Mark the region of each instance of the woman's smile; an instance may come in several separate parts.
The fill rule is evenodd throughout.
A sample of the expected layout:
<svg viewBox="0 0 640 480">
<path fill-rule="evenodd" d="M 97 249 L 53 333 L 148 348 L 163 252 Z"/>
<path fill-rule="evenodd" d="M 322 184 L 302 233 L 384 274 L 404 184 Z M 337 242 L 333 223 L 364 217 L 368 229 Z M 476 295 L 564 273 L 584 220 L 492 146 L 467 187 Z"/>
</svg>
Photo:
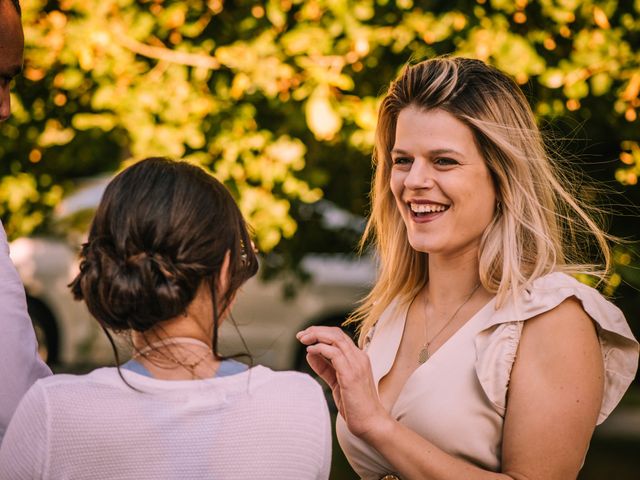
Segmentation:
<svg viewBox="0 0 640 480">
<path fill-rule="evenodd" d="M 441 217 L 451 206 L 427 201 L 413 200 L 406 203 L 407 204 L 411 214 L 410 216 L 413 221 L 417 223 L 425 223 L 433 221 Z"/>
</svg>

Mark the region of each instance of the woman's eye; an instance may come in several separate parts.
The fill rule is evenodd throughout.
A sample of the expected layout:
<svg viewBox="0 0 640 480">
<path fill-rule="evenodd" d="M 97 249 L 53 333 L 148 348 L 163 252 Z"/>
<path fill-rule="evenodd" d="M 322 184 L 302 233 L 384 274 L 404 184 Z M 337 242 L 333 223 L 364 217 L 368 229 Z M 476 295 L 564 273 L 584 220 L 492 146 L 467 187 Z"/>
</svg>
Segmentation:
<svg viewBox="0 0 640 480">
<path fill-rule="evenodd" d="M 436 165 L 447 166 L 457 165 L 459 162 L 451 158 L 443 157 L 438 157 L 440 158 L 436 158 L 434 162 Z"/>
<path fill-rule="evenodd" d="M 411 163 L 412 160 L 408 157 L 396 157 L 392 159 L 392 163 L 395 165 L 400 165 L 407 164 Z"/>
</svg>

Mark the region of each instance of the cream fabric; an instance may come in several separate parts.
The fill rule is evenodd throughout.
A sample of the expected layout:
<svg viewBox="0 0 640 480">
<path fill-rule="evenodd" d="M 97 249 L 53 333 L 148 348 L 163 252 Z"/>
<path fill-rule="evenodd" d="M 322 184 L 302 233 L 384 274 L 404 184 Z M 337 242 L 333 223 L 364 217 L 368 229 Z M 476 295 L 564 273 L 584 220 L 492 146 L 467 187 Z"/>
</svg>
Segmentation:
<svg viewBox="0 0 640 480">
<path fill-rule="evenodd" d="M 190 381 L 166 381 L 147 377 L 125 370 L 121 371 L 127 380 L 142 393 L 132 390 L 121 381 L 115 368 L 101 368 L 85 376 L 58 375 L 36 382 L 22 400 L 10 424 L 0 451 L 0 480 L 42 479 L 53 480 L 90 480 L 199 479 L 240 480 L 255 479 L 326 480 L 329 475 L 331 456 L 331 429 L 328 410 L 321 387 L 308 376 L 297 372 L 277 372 L 258 366 L 237 375 Z"/>
<path fill-rule="evenodd" d="M 569 297 L 577 297 L 596 324 L 605 365 L 605 392 L 598 423 L 602 422 L 618 403 L 634 377 L 638 366 L 638 346 L 621 311 L 593 289 L 562 273 L 556 272 L 537 279 L 516 303 L 508 303 L 499 310 L 495 310 L 495 298 L 489 302 L 410 376 L 390 412 L 400 422 L 449 453 L 491 471 L 501 471 L 502 432 L 509 380 L 524 321 L 553 308 Z M 376 384 L 391 368 L 400 342 L 409 304 L 395 300 L 384 312 L 366 343 Z M 393 468 L 373 449 L 349 432 L 343 419 L 338 416 L 336 428 L 339 442 L 354 470 L 364 479 L 378 479 L 382 474 L 393 472 Z"/>
</svg>

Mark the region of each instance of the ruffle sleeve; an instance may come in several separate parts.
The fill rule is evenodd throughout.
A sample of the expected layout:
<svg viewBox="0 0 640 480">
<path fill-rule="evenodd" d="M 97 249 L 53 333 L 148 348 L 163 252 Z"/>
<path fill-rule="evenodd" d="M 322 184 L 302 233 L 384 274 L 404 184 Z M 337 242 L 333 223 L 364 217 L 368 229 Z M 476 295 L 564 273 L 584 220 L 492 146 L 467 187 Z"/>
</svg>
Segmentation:
<svg viewBox="0 0 640 480">
<path fill-rule="evenodd" d="M 554 308 L 570 297 L 576 297 L 582 304 L 585 311 L 595 322 L 604 362 L 605 374 L 604 396 L 597 423 L 602 423 L 616 406 L 633 380 L 638 367 L 639 347 L 621 311 L 594 289 L 581 283 L 567 274 L 556 272 L 535 280 L 531 288 L 526 291 L 518 304 L 508 303 L 493 314 L 487 326 L 475 338 L 477 358 L 475 366 L 476 374 L 487 397 L 501 415 L 505 414 L 507 393 L 511 370 L 514 362 L 523 326 L 525 321 Z"/>
</svg>

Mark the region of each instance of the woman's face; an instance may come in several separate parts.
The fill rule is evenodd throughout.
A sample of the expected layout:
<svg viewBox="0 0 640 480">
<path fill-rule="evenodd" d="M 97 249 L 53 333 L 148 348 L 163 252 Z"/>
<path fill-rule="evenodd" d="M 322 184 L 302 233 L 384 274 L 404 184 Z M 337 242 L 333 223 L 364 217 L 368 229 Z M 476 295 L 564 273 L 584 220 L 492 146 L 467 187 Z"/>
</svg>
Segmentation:
<svg viewBox="0 0 640 480">
<path fill-rule="evenodd" d="M 409 106 L 400 112 L 397 122 L 395 141 L 392 151 L 392 166 L 390 184 L 399 211 L 405 223 L 409 242 L 415 250 L 435 255 L 455 256 L 478 248 L 483 233 L 494 215 L 496 200 L 495 188 L 488 168 L 477 146 L 471 129 L 446 111 L 437 109 L 428 111 Z"/>
</svg>

